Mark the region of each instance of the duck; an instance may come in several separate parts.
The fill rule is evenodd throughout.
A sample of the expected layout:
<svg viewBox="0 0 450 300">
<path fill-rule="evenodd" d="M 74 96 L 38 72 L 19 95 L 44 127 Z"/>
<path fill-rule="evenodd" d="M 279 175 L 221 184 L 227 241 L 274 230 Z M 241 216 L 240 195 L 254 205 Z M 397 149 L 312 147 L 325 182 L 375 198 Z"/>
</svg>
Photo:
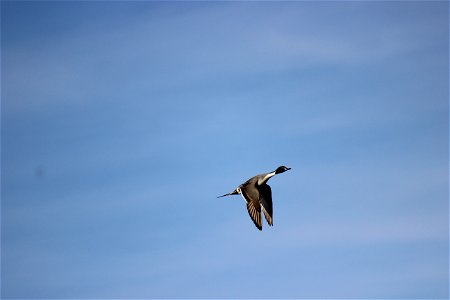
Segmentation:
<svg viewBox="0 0 450 300">
<path fill-rule="evenodd" d="M 257 175 L 249 179 L 231 192 L 217 197 L 218 198 L 227 196 L 240 194 L 246 202 L 247 211 L 255 226 L 261 231 L 262 229 L 262 219 L 261 212 L 263 213 L 269 226 L 273 226 L 273 216 L 272 193 L 271 188 L 267 183 L 268 180 L 274 176 L 285 172 L 291 169 L 285 166 L 280 166 L 274 171 Z"/>
</svg>

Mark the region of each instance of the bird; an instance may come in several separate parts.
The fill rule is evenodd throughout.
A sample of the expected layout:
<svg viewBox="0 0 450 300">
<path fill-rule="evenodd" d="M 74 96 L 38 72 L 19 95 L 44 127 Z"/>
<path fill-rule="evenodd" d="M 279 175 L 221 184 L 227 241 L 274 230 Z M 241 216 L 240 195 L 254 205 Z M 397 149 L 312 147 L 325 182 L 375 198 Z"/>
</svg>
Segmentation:
<svg viewBox="0 0 450 300">
<path fill-rule="evenodd" d="M 256 175 L 237 187 L 236 189 L 229 193 L 216 197 L 219 198 L 232 195 L 242 195 L 246 203 L 247 211 L 255 226 L 261 231 L 262 229 L 262 224 L 261 211 L 262 211 L 269 226 L 273 226 L 273 211 L 271 187 L 267 183 L 268 180 L 277 174 L 283 173 L 291 169 L 285 166 L 280 166 L 274 171 L 267 173 Z"/>
</svg>

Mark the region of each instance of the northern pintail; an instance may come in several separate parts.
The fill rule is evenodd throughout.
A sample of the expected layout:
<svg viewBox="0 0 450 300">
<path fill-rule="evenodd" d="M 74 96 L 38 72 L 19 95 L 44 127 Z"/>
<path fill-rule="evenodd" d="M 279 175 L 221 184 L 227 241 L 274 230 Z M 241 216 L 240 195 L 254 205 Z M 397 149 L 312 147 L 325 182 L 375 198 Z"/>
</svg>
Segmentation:
<svg viewBox="0 0 450 300">
<path fill-rule="evenodd" d="M 267 182 L 273 176 L 291 169 L 284 166 L 280 166 L 275 171 L 254 176 L 239 186 L 233 192 L 217 197 L 218 198 L 233 195 L 241 194 L 246 202 L 248 212 L 256 227 L 260 230 L 262 230 L 262 224 L 261 211 L 262 211 L 269 225 L 273 227 L 273 215 L 272 194 L 271 189 Z"/>
</svg>

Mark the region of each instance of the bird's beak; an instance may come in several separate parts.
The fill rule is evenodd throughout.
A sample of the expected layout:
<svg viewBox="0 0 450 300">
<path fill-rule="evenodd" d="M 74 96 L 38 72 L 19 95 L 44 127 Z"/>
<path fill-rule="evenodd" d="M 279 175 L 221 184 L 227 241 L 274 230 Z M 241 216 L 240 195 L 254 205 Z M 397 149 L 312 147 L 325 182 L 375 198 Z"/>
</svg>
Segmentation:
<svg viewBox="0 0 450 300">
<path fill-rule="evenodd" d="M 287 166 L 287 170 L 290 170 L 292 168 L 288 168 Z"/>
</svg>

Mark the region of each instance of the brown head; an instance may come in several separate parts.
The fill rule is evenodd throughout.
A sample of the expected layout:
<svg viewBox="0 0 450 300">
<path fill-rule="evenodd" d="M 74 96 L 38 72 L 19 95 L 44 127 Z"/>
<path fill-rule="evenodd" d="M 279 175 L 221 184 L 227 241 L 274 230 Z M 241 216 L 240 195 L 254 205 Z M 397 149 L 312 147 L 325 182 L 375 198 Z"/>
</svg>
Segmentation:
<svg viewBox="0 0 450 300">
<path fill-rule="evenodd" d="M 284 172 L 291 169 L 292 168 L 289 168 L 285 166 L 281 166 L 279 167 L 275 170 L 275 174 L 283 173 Z"/>
</svg>

